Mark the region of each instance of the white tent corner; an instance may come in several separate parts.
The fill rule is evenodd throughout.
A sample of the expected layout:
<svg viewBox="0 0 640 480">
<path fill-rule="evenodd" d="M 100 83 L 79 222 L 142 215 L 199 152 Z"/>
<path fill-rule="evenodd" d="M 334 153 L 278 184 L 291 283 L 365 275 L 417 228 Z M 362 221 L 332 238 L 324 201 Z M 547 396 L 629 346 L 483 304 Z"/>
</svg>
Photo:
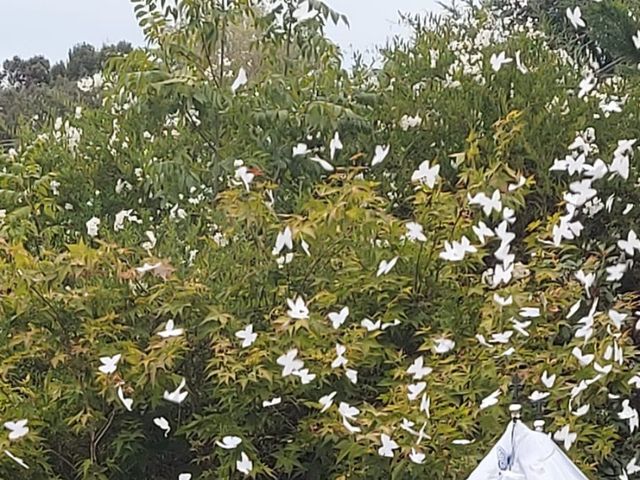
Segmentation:
<svg viewBox="0 0 640 480">
<path fill-rule="evenodd" d="M 547 434 L 531 430 L 517 418 L 514 418 L 496 444 L 466 480 L 589 480 L 572 462 Z"/>
</svg>

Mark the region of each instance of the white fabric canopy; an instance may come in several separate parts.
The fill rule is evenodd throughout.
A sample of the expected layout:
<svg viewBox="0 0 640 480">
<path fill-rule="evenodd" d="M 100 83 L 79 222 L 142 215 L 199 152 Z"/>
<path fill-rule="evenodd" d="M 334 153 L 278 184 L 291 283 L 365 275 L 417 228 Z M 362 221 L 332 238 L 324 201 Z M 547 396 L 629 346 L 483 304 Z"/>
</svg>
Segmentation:
<svg viewBox="0 0 640 480">
<path fill-rule="evenodd" d="M 518 480 L 589 480 L 571 461 L 549 436 L 541 432 L 537 432 L 530 429 L 520 421 L 516 420 L 511 422 L 502 436 L 497 443 L 468 478 L 467 480 L 505 480 L 509 479 Z"/>
</svg>

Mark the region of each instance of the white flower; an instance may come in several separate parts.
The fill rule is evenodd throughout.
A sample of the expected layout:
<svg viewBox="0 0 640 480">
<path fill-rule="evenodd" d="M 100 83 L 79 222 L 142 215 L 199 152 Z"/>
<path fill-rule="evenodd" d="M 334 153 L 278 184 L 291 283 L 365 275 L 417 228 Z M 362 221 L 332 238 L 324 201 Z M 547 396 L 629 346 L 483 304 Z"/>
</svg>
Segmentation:
<svg viewBox="0 0 640 480">
<path fill-rule="evenodd" d="M 181 404 L 186 398 L 189 392 L 185 391 L 181 391 L 186 387 L 186 381 L 183 377 L 178 387 L 174 391 L 170 392 L 166 390 L 164 391 L 163 398 L 168 401 L 177 404 Z"/>
<path fill-rule="evenodd" d="M 96 217 L 92 217 L 91 219 L 86 222 L 86 224 L 87 234 L 92 237 L 96 237 L 98 234 L 98 230 L 100 223 L 100 219 Z"/>
<path fill-rule="evenodd" d="M 412 183 L 418 183 L 426 185 L 430 188 L 434 188 L 436 182 L 438 178 L 440 167 L 439 165 L 430 166 L 430 162 L 426 160 L 419 165 L 418 169 L 413 172 L 411 179 Z"/>
<path fill-rule="evenodd" d="M 257 339 L 258 334 L 253 331 L 253 324 L 249 324 L 243 329 L 234 333 L 236 337 L 242 340 L 242 345 L 241 343 L 242 348 L 247 348 L 251 346 Z"/>
<path fill-rule="evenodd" d="M 71 126 L 67 123 L 65 126 L 66 132 L 67 137 L 68 147 L 71 152 L 75 153 L 76 150 L 81 138 L 82 130 L 75 127 Z"/>
<path fill-rule="evenodd" d="M 571 7 L 566 9 L 566 16 L 571 24 L 576 30 L 582 27 L 582 28 L 586 26 L 586 24 L 583 19 L 581 10 L 579 6 L 576 6 L 572 11 Z"/>
<path fill-rule="evenodd" d="M 247 166 L 241 166 L 235 170 L 235 176 L 236 180 L 240 180 L 244 185 L 247 191 L 250 191 L 250 185 L 253 181 L 256 175 L 250 171 Z"/>
<path fill-rule="evenodd" d="M 541 392 L 537 390 L 535 390 L 529 397 L 529 399 L 533 402 L 537 402 L 546 398 L 551 394 L 548 392 Z"/>
<path fill-rule="evenodd" d="M 132 189 L 132 185 L 128 182 L 127 181 L 122 179 L 118 179 L 116 183 L 115 192 L 118 194 L 122 193 L 125 189 L 129 191 Z"/>
<path fill-rule="evenodd" d="M 327 395 L 321 397 L 318 402 L 322 405 L 322 408 L 320 413 L 322 413 L 329 409 L 333 403 L 335 397 L 337 393 L 338 392 L 334 391 L 333 392 Z"/>
<path fill-rule="evenodd" d="M 164 330 L 158 332 L 158 335 L 163 338 L 169 338 L 181 336 L 184 334 L 184 328 L 175 328 L 175 322 L 172 318 L 166 322 Z"/>
<path fill-rule="evenodd" d="M 498 399 L 502 393 L 500 389 L 498 389 L 486 397 L 481 401 L 480 410 L 484 410 L 499 403 Z"/>
<path fill-rule="evenodd" d="M 153 419 L 153 423 L 159 428 L 163 430 L 165 432 L 164 436 L 167 437 L 171 429 L 170 425 L 168 421 L 165 417 L 159 416 L 161 417 L 156 417 Z"/>
<path fill-rule="evenodd" d="M 104 82 L 104 78 L 101 72 L 98 72 L 93 75 L 92 80 L 94 88 L 99 89 L 103 86 Z"/>
<path fill-rule="evenodd" d="M 401 119 L 399 123 L 400 127 L 403 131 L 407 131 L 410 128 L 415 128 L 420 126 L 422 122 L 422 118 L 417 114 L 413 117 L 406 115 L 404 115 Z"/>
<path fill-rule="evenodd" d="M 435 346 L 435 352 L 439 354 L 443 354 L 448 352 L 452 350 L 455 346 L 455 342 L 452 340 L 444 338 L 438 338 L 434 340 Z"/>
<path fill-rule="evenodd" d="M 521 59 L 521 53 L 518 49 L 515 56 L 517 69 L 523 74 L 528 74 L 529 72 L 528 68 L 524 65 Z"/>
<path fill-rule="evenodd" d="M 196 249 L 189 249 L 188 252 L 188 257 L 187 264 L 190 266 L 192 266 L 194 262 L 199 251 Z"/>
<path fill-rule="evenodd" d="M 304 301 L 301 297 L 297 297 L 295 300 L 287 299 L 287 304 L 289 308 L 287 314 L 290 318 L 300 320 L 309 318 L 309 311 Z"/>
<path fill-rule="evenodd" d="M 180 208 L 178 204 L 176 204 L 171 208 L 169 217 L 173 220 L 181 220 L 187 218 L 187 214 L 185 210 L 181 208 Z"/>
<path fill-rule="evenodd" d="M 133 210 L 129 209 L 130 210 L 123 210 L 117 213 L 115 217 L 114 224 L 114 231 L 119 231 L 124 229 L 124 223 L 126 219 L 130 222 L 141 223 L 143 222 L 138 218 Z"/>
<path fill-rule="evenodd" d="M 248 80 L 246 71 L 245 69 L 241 67 L 238 72 L 237 76 L 233 83 L 231 87 L 232 92 L 234 93 L 242 86 L 246 84 Z"/>
<path fill-rule="evenodd" d="M 12 421 L 8 421 L 4 423 L 5 428 L 10 429 L 9 438 L 11 440 L 16 440 L 26 435 L 29 431 L 29 427 L 27 427 L 28 419 L 22 419 L 20 420 Z"/>
<path fill-rule="evenodd" d="M 371 165 L 372 167 L 382 163 L 387 156 L 390 150 L 390 145 L 377 145 L 375 148 L 374 158 L 372 160 Z"/>
<path fill-rule="evenodd" d="M 145 230 L 145 234 L 148 239 L 148 241 L 142 243 L 142 248 L 146 250 L 148 252 L 153 249 L 156 245 L 157 241 L 157 239 L 154 232 L 150 230 L 146 231 Z"/>
<path fill-rule="evenodd" d="M 110 357 L 100 357 L 101 366 L 98 367 L 98 370 L 103 373 L 108 375 L 114 373 L 117 369 L 117 365 L 121 358 L 121 354 L 117 354 Z"/>
<path fill-rule="evenodd" d="M 250 474 L 253 468 L 253 464 L 252 462 L 245 452 L 241 452 L 241 458 L 236 461 L 236 469 L 240 472 L 246 475 Z"/>
<path fill-rule="evenodd" d="M 215 233 L 213 237 L 213 241 L 220 247 L 224 247 L 228 245 L 229 241 L 228 240 L 225 236 L 223 232 L 219 231 Z"/>
<path fill-rule="evenodd" d="M 580 82 L 579 87 L 578 98 L 582 98 L 594 89 L 597 83 L 597 79 L 591 74 L 590 74 Z"/>
<path fill-rule="evenodd" d="M 495 53 L 491 55 L 490 59 L 490 63 L 493 70 L 497 73 L 502 67 L 502 66 L 512 62 L 512 59 L 506 56 L 506 53 L 503 51 L 496 55 Z"/>
<path fill-rule="evenodd" d="M 427 239 L 423 232 L 423 226 L 415 222 L 410 222 L 406 224 L 407 232 L 405 236 L 408 240 L 412 241 L 416 241 L 425 242 Z"/>
<path fill-rule="evenodd" d="M 242 439 L 239 437 L 230 435 L 228 436 L 224 436 L 221 441 L 219 439 L 215 442 L 217 446 L 226 450 L 233 450 L 242 443 Z"/>
<path fill-rule="evenodd" d="M 381 436 L 381 442 L 382 446 L 378 450 L 378 454 L 383 457 L 394 458 L 394 450 L 398 449 L 399 445 L 392 439 L 388 435 L 383 433 Z"/>
<path fill-rule="evenodd" d="M 622 411 L 618 413 L 618 417 L 623 420 L 628 420 L 630 432 L 633 433 L 636 429 L 640 427 L 640 417 L 638 411 L 630 405 L 630 401 L 627 399 L 622 402 Z"/>
<path fill-rule="evenodd" d="M 444 250 L 439 255 L 442 259 L 453 262 L 458 261 L 462 261 L 467 253 L 473 253 L 477 252 L 477 248 L 470 244 L 469 239 L 465 236 L 463 236 L 460 242 L 454 240 L 452 243 L 445 241 Z"/>
<path fill-rule="evenodd" d="M 560 429 L 554 433 L 553 437 L 555 441 L 563 442 L 565 450 L 569 450 L 574 442 L 577 440 L 577 433 L 570 431 L 569 425 L 565 425 L 562 429 Z"/>
<path fill-rule="evenodd" d="M 309 152 L 309 149 L 306 143 L 298 143 L 297 145 L 293 147 L 292 152 L 293 157 L 305 155 Z"/>
<path fill-rule="evenodd" d="M 418 464 L 422 464 L 427 456 L 424 453 L 416 451 L 415 448 L 412 448 L 409 457 L 413 463 Z"/>
<path fill-rule="evenodd" d="M 93 81 L 91 77 L 87 77 L 81 79 L 77 81 L 77 88 L 83 92 L 88 92 L 92 90 L 93 86 Z"/>
</svg>

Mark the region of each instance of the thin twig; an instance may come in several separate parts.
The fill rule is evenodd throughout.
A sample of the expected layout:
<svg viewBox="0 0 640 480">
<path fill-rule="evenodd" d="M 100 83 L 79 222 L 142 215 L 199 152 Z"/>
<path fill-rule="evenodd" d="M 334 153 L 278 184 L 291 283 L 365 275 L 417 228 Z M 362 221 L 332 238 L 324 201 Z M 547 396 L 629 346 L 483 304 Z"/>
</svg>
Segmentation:
<svg viewBox="0 0 640 480">
<path fill-rule="evenodd" d="M 222 24 L 220 38 L 220 48 L 219 71 L 219 88 L 222 88 L 223 84 L 224 70 L 224 59 L 226 47 L 226 25 L 227 21 L 226 14 L 226 0 L 222 0 Z M 216 145 L 220 145 L 221 131 L 221 117 L 218 111 L 216 122 Z"/>
<path fill-rule="evenodd" d="M 75 466 L 65 457 L 62 454 L 51 448 L 47 450 L 52 453 L 58 458 L 66 465 L 70 468 L 73 473 L 75 470 Z"/>
<path fill-rule="evenodd" d="M 223 14 L 222 22 L 222 26 L 220 38 L 220 50 L 219 73 L 219 85 L 223 85 L 224 69 L 224 60 L 226 45 L 225 39 L 226 33 L 226 25 L 227 21 L 226 16 L 226 10 L 227 6 L 226 4 L 226 0 L 222 0 L 222 16 Z"/>
<path fill-rule="evenodd" d="M 59 313 L 56 307 L 51 304 L 39 291 L 35 286 L 31 288 L 36 294 L 49 309 L 48 312 L 64 333 L 65 339 L 68 338 L 67 332 L 65 328 L 61 318 L 60 319 Z"/>
<path fill-rule="evenodd" d="M 112 423 L 115 416 L 116 411 L 114 407 L 108 419 L 106 424 L 95 439 L 95 446 L 96 450 L 99 443 L 110 427 Z"/>
<path fill-rule="evenodd" d="M 290 55 L 291 39 L 292 32 L 293 16 L 293 7 L 291 4 L 289 7 L 289 16 L 287 26 L 287 38 L 286 49 L 285 64 L 284 75 L 286 76 L 288 73 L 289 59 Z"/>
<path fill-rule="evenodd" d="M 414 284 L 413 289 L 414 295 L 417 293 L 419 280 L 419 267 L 422 254 L 424 247 L 424 242 L 421 242 L 415 267 L 414 278 Z"/>
<path fill-rule="evenodd" d="M 90 434 L 90 460 L 92 464 L 98 463 L 96 462 L 95 447 L 95 441 L 94 443 L 95 437 L 95 432 L 92 431 Z"/>
<path fill-rule="evenodd" d="M 212 139 L 208 138 L 203 132 L 196 124 L 196 123 L 191 115 L 187 110 L 185 113 L 187 118 L 191 124 L 194 130 L 203 140 L 213 151 L 215 154 L 217 151 L 217 146 Z"/>
<path fill-rule="evenodd" d="M 214 74 L 215 68 L 212 62 L 211 56 L 211 52 L 207 40 L 204 36 L 204 31 L 205 30 L 201 29 L 200 34 L 201 40 L 203 44 L 204 51 L 209 68 L 209 72 L 210 78 L 214 82 L 215 86 L 219 88 L 220 86 L 217 79 Z M 209 76 L 206 77 L 209 79 Z"/>
</svg>

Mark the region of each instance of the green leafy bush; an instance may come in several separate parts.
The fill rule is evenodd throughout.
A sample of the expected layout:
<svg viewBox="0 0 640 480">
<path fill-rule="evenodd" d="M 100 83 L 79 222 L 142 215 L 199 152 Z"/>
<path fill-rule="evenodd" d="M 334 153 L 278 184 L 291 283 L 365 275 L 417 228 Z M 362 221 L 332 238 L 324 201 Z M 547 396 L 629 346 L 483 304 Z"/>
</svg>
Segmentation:
<svg viewBox="0 0 640 480">
<path fill-rule="evenodd" d="M 593 478 L 617 478 L 634 455 L 638 440 L 632 413 L 638 407 L 636 303 L 633 228 L 637 228 L 636 167 L 632 139 L 637 131 L 637 85 L 634 77 L 605 79 L 593 91 L 577 96 L 586 75 L 536 29 L 507 25 L 488 10 L 416 25 L 415 40 L 388 48 L 381 71 L 341 70 L 337 49 L 322 36 L 324 22 L 340 17 L 319 2 L 308 2 L 319 12 L 301 21 L 294 1 L 259 11 L 245 1 L 230 5 L 186 0 L 171 8 L 148 1 L 135 2 L 139 20 L 155 49 L 112 61 L 105 74 L 103 107 L 84 111 L 80 118 L 60 119 L 45 132 L 25 132 L 19 150 L 3 157 L 0 192 L 5 211 L 0 232 L 3 326 L 0 339 L 2 409 L 8 420 L 28 419 L 29 433 L 12 441 L 3 436 L 0 447 L 25 460 L 30 478 L 175 478 L 188 471 L 198 478 L 254 478 L 307 479 L 465 478 L 504 428 L 511 399 L 525 402 L 525 418 L 544 417 L 549 431 L 578 433 L 575 442 L 562 441 L 577 464 Z M 243 65 L 243 55 L 227 60 L 229 30 L 251 26 L 254 65 Z M 24 475 L 23 467 L 8 458 L 0 464 L 2 475 Z M 497 67 L 500 51 L 512 61 Z"/>
</svg>

